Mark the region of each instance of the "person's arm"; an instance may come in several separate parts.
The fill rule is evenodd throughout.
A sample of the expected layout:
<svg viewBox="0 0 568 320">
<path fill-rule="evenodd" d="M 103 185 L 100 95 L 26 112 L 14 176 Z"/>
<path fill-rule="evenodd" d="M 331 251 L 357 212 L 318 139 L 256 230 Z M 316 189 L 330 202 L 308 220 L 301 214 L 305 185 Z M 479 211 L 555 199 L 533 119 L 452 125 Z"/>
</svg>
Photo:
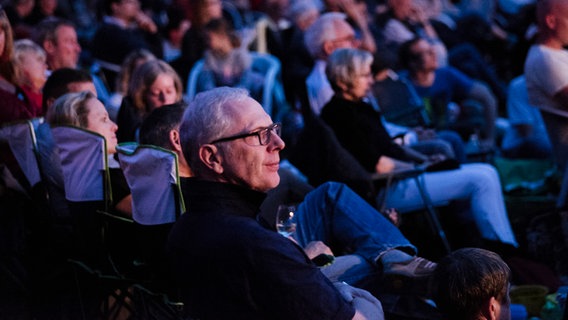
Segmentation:
<svg viewBox="0 0 568 320">
<path fill-rule="evenodd" d="M 356 311 L 354 316 L 352 319 L 356 320 L 373 319 L 384 319 L 384 313 L 380 301 L 367 291 L 353 287 L 344 282 L 338 282 L 333 284 L 341 294 L 344 299 L 352 304 Z"/>
<path fill-rule="evenodd" d="M 411 163 L 398 160 L 382 155 L 379 159 L 375 167 L 375 172 L 382 174 L 402 170 L 411 170 L 415 166 Z"/>
<path fill-rule="evenodd" d="M 372 53 L 376 52 L 376 45 L 375 40 L 369 28 L 369 23 L 365 12 L 360 12 L 357 6 L 353 0 L 339 0 L 337 2 L 342 11 L 350 18 L 351 18 L 361 32 L 362 39 L 361 40 L 361 48 Z"/>
</svg>

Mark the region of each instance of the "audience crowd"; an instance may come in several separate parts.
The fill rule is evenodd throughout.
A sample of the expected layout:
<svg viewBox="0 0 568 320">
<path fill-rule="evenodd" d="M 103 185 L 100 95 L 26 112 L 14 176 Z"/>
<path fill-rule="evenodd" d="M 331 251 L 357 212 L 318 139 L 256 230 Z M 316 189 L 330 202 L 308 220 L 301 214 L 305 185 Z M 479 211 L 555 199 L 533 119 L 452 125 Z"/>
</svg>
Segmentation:
<svg viewBox="0 0 568 320">
<path fill-rule="evenodd" d="M 23 287 L 68 273 L 57 263 L 71 258 L 78 264 L 124 279 L 138 279 L 150 289 L 184 303 L 183 316 L 199 319 L 379 319 L 416 314 L 400 301 L 413 298 L 431 319 L 508 319 L 511 271 L 499 256 L 523 253 L 524 234 L 515 229 L 504 199 L 504 188 L 494 158 L 553 164 L 562 175 L 567 157 L 565 128 L 568 75 L 566 61 L 568 0 L 449 1 L 439 0 L 0 0 L 0 209 L 27 210 L 25 234 L 2 227 L 10 263 L 1 269 Z M 456 250 L 437 264 L 421 256 L 413 236 L 398 228 L 401 214 L 435 207 L 472 231 L 446 246 L 432 242 L 444 254 L 464 246 L 481 248 Z M 145 185 L 150 202 L 175 201 L 175 213 L 166 221 L 149 217 L 135 204 L 140 188 L 124 157 L 137 155 L 141 145 L 164 157 L 147 162 Z M 294 228 L 285 238 L 277 233 L 276 208 L 283 204 L 296 206 Z M 23 123 L 31 123 L 33 140 L 18 150 L 5 133 Z M 113 287 L 113 305 L 129 316 L 137 312 L 119 307 L 138 302 L 122 296 L 133 292 L 129 287 Z M 92 140 L 62 136 L 60 128 L 75 128 L 104 144 L 79 153 Z M 429 216 L 431 225 L 445 244 L 453 226 Z M 564 208 L 568 187 L 562 186 L 557 206 Z M 171 193 L 156 189 L 164 180 L 173 185 Z M 30 158 L 34 159 L 38 180 L 30 179 Z M 97 299 L 87 313 L 101 317 Z M 48 260 L 51 267 L 41 271 L 33 262 Z M 23 149 L 34 150 L 22 166 Z M 434 308 L 422 298 L 432 298 L 439 308 Z M 175 164 L 163 171 L 166 157 Z M 488 289 L 485 276 L 495 278 Z M 389 294 L 405 298 L 395 303 Z"/>
</svg>

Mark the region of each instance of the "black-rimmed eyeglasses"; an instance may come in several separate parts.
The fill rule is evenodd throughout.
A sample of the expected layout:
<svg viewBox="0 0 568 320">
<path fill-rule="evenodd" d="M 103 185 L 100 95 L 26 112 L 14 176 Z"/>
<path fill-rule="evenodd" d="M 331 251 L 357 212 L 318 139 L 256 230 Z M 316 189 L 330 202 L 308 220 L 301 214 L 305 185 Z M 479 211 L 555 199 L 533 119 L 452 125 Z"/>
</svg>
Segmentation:
<svg viewBox="0 0 568 320">
<path fill-rule="evenodd" d="M 214 140 L 209 144 L 213 144 L 223 142 L 256 136 L 258 140 L 259 145 L 266 145 L 270 143 L 271 139 L 273 133 L 280 137 L 281 131 L 281 123 L 275 123 L 269 126 L 253 132 L 235 135 Z M 245 140 L 249 145 L 250 144 Z"/>
</svg>

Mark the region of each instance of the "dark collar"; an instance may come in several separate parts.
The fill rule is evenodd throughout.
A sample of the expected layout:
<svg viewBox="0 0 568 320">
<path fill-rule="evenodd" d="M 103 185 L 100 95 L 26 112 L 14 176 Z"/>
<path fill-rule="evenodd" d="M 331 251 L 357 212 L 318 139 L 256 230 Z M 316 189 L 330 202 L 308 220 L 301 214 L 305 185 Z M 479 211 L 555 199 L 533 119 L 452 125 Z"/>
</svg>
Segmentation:
<svg viewBox="0 0 568 320">
<path fill-rule="evenodd" d="M 201 212 L 205 213 L 212 212 L 220 212 L 227 214 L 256 218 L 260 206 L 266 197 L 265 193 L 256 191 L 233 184 L 200 180 L 193 178 L 181 178 L 182 189 L 185 203 L 187 208 L 187 212 Z"/>
</svg>

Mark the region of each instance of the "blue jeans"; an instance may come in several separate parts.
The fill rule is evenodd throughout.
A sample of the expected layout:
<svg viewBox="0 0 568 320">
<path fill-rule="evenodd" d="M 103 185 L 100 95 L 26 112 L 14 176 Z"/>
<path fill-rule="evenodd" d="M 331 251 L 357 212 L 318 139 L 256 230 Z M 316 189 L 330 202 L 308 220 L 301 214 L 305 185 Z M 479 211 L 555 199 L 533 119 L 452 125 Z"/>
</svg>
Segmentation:
<svg viewBox="0 0 568 320">
<path fill-rule="evenodd" d="M 327 182 L 307 194 L 303 202 L 299 204 L 296 212 L 297 226 L 294 238 L 303 248 L 311 241 L 321 241 L 328 245 L 336 255 L 356 255 L 364 259 L 359 259 L 359 263 L 351 264 L 340 275 L 330 276 L 330 278 L 348 282 L 353 284 L 371 273 L 377 273 L 377 268 L 374 261 L 385 250 L 396 248 L 414 255 L 417 250 L 402 234 L 399 229 L 395 226 L 380 213 L 344 184 L 333 182 Z M 343 260 L 340 259 L 329 267 Z"/>
</svg>

